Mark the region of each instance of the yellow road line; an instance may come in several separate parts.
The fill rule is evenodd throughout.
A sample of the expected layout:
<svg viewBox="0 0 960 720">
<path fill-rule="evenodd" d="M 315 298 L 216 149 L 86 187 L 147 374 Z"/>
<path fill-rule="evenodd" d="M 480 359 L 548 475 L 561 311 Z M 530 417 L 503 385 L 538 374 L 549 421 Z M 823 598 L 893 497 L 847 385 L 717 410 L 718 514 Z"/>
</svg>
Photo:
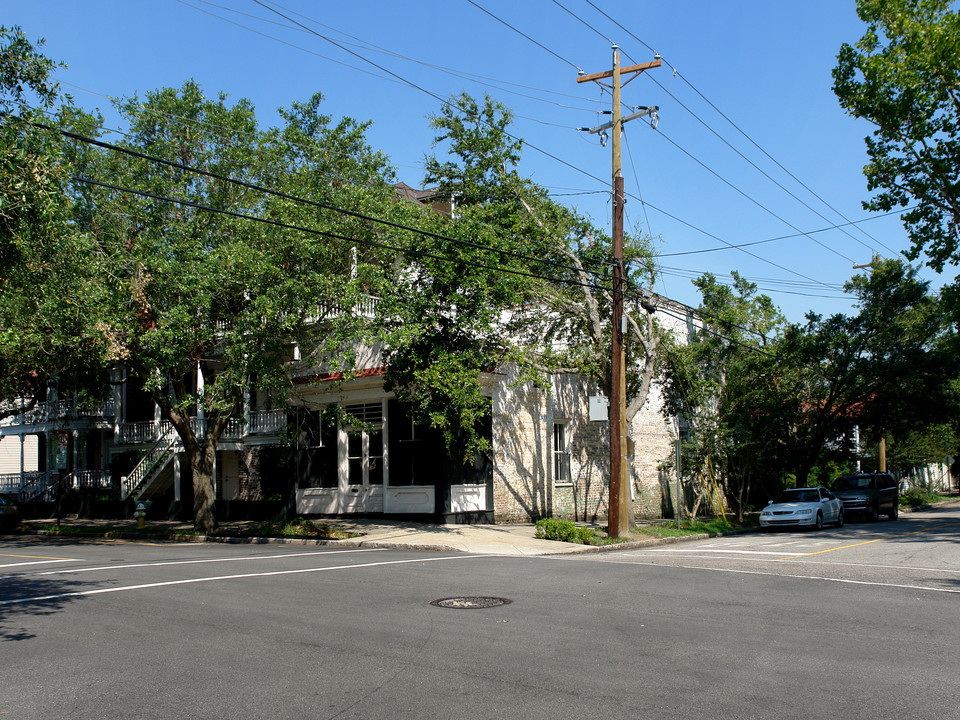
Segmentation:
<svg viewBox="0 0 960 720">
<path fill-rule="evenodd" d="M 812 556 L 860 546 L 873 543 L 880 541 L 920 534 L 928 532 L 943 525 L 941 524 L 916 531 L 895 535 L 890 535 L 870 540 L 842 546 L 789 557 L 779 558 L 779 560 L 793 560 L 799 558 Z"/>
</svg>

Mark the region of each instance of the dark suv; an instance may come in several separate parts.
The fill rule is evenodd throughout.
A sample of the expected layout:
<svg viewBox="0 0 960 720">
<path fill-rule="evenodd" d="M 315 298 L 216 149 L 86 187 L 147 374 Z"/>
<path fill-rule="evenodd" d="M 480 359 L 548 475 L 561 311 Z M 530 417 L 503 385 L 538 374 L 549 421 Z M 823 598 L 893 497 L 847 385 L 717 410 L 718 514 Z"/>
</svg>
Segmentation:
<svg viewBox="0 0 960 720">
<path fill-rule="evenodd" d="M 849 517 L 855 514 L 862 514 L 872 521 L 877 519 L 879 515 L 885 514 L 892 520 L 898 518 L 899 508 L 899 483 L 890 473 L 858 473 L 840 476 L 834 483 L 833 490 L 836 496 L 842 500 L 845 514 Z"/>
</svg>

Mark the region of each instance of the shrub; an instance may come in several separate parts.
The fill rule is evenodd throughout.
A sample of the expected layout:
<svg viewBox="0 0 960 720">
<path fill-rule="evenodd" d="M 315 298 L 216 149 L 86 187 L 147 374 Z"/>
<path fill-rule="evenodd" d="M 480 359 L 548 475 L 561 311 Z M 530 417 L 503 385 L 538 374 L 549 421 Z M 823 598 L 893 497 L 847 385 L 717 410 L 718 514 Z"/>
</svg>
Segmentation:
<svg viewBox="0 0 960 720">
<path fill-rule="evenodd" d="M 571 521 L 552 518 L 540 519 L 536 524 L 535 538 L 582 544 L 594 544 L 597 539 L 596 533 L 592 528 L 578 527 Z"/>
</svg>

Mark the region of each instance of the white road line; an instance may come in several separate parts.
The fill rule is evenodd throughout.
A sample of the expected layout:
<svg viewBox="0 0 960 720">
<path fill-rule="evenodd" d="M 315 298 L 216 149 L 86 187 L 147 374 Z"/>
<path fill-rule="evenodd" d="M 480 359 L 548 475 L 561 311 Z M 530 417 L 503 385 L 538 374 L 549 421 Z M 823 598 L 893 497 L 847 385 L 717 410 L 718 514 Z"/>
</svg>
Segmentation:
<svg viewBox="0 0 960 720">
<path fill-rule="evenodd" d="M 313 573 L 340 570 L 352 570 L 383 566 L 482 558 L 503 557 L 499 555 L 492 554 L 488 555 L 464 555 L 453 557 L 431 557 L 406 560 L 385 561 L 350 565 L 252 573 L 177 580 L 126 586 L 70 592 L 0 601 L 0 606 L 4 606 L 77 597 L 85 597 L 103 594 L 172 586 L 252 578 Z"/>
<path fill-rule="evenodd" d="M 45 560 L 41 560 L 25 562 L 4 564 L 0 566 L 0 568 L 9 568 L 26 566 L 57 563 L 74 562 L 77 560 L 71 559 L 49 559 Z"/>
<path fill-rule="evenodd" d="M 356 548 L 340 550 L 303 552 L 284 554 L 248 556 L 240 557 L 227 557 L 189 560 L 165 561 L 160 561 L 145 563 L 129 563 L 116 565 L 81 567 L 83 568 L 70 568 L 33 573 L 28 574 L 32 577 L 115 570 L 178 565 L 194 565 L 227 562 L 239 562 L 255 560 L 280 559 L 305 556 L 326 555 L 382 551 L 376 548 Z"/>
<path fill-rule="evenodd" d="M 710 567 L 678 565 L 666 566 L 653 563 L 632 561 L 612 561 L 618 564 L 628 564 L 662 568 L 668 567 L 673 568 L 708 571 L 725 573 L 755 575 L 808 580 L 817 580 L 845 584 L 862 585 L 947 593 L 960 594 L 960 589 L 891 583 L 887 583 L 818 576 L 768 572 Z"/>
</svg>

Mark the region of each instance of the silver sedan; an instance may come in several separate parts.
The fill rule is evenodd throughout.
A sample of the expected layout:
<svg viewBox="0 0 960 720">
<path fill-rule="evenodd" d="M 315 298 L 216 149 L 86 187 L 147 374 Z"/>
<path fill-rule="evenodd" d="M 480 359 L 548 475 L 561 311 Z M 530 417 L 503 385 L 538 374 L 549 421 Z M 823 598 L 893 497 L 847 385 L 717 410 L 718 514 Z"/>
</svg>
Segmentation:
<svg viewBox="0 0 960 720">
<path fill-rule="evenodd" d="M 762 510 L 759 520 L 762 527 L 767 528 L 785 526 L 810 527 L 821 529 L 825 523 L 831 523 L 840 528 L 844 523 L 842 503 L 829 489 L 821 487 L 791 489 L 785 490 Z"/>
</svg>

